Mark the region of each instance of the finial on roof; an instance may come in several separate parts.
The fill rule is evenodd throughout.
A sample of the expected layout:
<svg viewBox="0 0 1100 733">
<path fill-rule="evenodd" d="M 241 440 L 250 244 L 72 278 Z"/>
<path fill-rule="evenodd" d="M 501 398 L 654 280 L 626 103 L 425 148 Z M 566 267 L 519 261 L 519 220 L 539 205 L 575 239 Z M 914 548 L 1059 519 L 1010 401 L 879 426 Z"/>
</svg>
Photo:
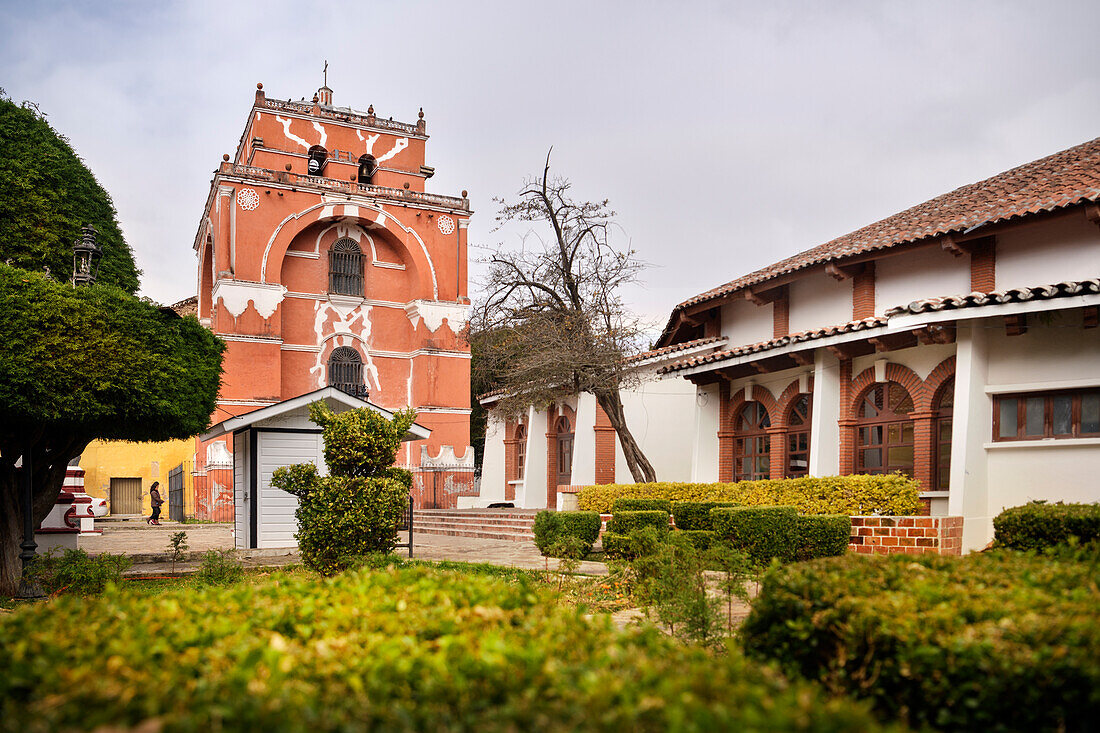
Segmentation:
<svg viewBox="0 0 1100 733">
<path fill-rule="evenodd" d="M 367 113 L 372 116 L 376 113 L 375 112 L 372 103 L 368 108 Z"/>
<path fill-rule="evenodd" d="M 256 86 L 258 90 L 262 90 L 263 89 L 263 85 L 262 82 L 258 82 Z"/>
<path fill-rule="evenodd" d="M 418 118 L 422 120 L 424 119 L 424 112 L 422 107 L 420 107 L 419 111 Z"/>
<path fill-rule="evenodd" d="M 223 161 L 227 162 L 231 159 L 228 153 L 224 153 L 222 157 Z"/>
<path fill-rule="evenodd" d="M 324 86 L 328 87 L 327 86 L 327 72 L 328 64 L 327 59 L 324 61 L 323 76 Z"/>
</svg>

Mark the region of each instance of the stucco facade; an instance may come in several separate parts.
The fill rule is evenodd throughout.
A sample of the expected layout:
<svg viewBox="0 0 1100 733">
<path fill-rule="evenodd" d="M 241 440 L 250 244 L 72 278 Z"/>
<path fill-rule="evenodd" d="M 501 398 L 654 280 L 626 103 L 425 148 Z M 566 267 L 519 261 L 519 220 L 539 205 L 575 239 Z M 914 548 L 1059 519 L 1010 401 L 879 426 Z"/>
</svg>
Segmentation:
<svg viewBox="0 0 1100 733">
<path fill-rule="evenodd" d="M 466 233 L 471 212 L 468 199 L 427 193 L 425 184 L 435 171 L 424 163 L 428 130 L 422 113 L 412 124 L 332 105 L 332 91 L 324 86 L 310 104 L 270 99 L 259 84 L 239 144 L 216 169 L 195 239 L 199 320 L 228 343 L 214 423 L 334 384 L 389 410 L 414 407 L 420 423 L 432 431 L 429 439 L 404 445 L 398 460 L 408 467 L 419 468 L 425 445 L 428 457 L 444 456 L 472 469 L 472 451 L 469 447 L 469 348 L 463 336 L 468 314 Z M 442 501 L 451 505 L 468 487 L 458 485 Z M 198 443 L 196 461 L 202 464 L 208 445 Z"/>
<path fill-rule="evenodd" d="M 964 550 L 980 549 L 992 538 L 992 518 L 1005 508 L 1033 500 L 1100 501 L 1100 318 L 1100 140 L 1095 140 L 950 193 L 689 299 L 675 309 L 658 345 L 672 345 L 705 336 L 722 336 L 729 345 L 709 354 L 688 356 L 660 370 L 665 377 L 682 376 L 696 386 L 692 480 L 712 480 L 903 471 L 920 480 L 928 513 L 964 516 Z"/>
</svg>

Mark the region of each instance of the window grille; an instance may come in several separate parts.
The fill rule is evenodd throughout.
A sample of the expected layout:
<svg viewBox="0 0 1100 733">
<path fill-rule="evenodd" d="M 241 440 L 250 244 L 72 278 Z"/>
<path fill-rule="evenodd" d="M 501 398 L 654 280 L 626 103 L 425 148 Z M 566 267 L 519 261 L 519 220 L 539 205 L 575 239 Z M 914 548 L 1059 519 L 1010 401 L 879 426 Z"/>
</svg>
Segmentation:
<svg viewBox="0 0 1100 733">
<path fill-rule="evenodd" d="M 364 400 L 368 399 L 369 393 L 365 384 L 362 359 L 358 352 L 353 348 L 341 346 L 334 349 L 330 357 L 328 367 L 329 385 L 346 393 Z"/>
<path fill-rule="evenodd" d="M 357 296 L 363 296 L 363 259 L 360 247 L 354 240 L 343 238 L 334 242 L 329 252 L 330 263 L 329 274 L 329 293 Z"/>
</svg>

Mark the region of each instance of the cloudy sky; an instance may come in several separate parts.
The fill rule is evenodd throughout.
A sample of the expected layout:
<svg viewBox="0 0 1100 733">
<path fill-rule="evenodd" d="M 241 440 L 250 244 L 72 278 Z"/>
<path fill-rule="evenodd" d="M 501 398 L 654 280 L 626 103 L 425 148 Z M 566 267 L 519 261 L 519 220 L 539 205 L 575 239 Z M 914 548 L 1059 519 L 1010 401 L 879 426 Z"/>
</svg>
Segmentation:
<svg viewBox="0 0 1100 733">
<path fill-rule="evenodd" d="M 493 196 L 512 195 L 554 145 L 554 168 L 572 180 L 579 197 L 610 199 L 627 242 L 652 266 L 627 298 L 637 310 L 662 325 L 672 306 L 696 293 L 957 187 L 1100 135 L 1100 64 L 1092 2 L 619 2 L 237 2 L 4 2 L 0 2 L 0 84 L 15 101 L 33 100 L 72 143 L 114 198 L 122 228 L 143 271 L 143 293 L 168 304 L 195 293 L 193 240 L 215 165 L 237 144 L 259 80 L 271 97 L 312 97 L 327 58 L 335 102 L 411 122 L 423 105 L 430 135 L 428 163 L 437 169 L 428 189 L 448 195 L 468 189 L 476 213 L 469 231 L 472 245 L 493 245 L 502 235 L 492 232 Z"/>
</svg>

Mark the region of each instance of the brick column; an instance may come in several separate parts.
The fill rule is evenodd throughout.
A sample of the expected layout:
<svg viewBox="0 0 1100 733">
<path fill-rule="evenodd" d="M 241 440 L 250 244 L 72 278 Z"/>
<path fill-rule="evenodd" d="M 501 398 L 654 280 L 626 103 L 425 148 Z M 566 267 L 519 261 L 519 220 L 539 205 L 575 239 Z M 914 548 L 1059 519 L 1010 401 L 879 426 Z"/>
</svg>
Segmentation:
<svg viewBox="0 0 1100 733">
<path fill-rule="evenodd" d="M 971 291 L 986 293 L 996 290 L 995 281 L 995 241 L 992 237 L 974 245 L 971 251 Z"/>
<path fill-rule="evenodd" d="M 773 338 L 780 338 L 789 335 L 789 297 L 785 289 L 782 296 L 773 301 Z"/>
<path fill-rule="evenodd" d="M 718 440 L 719 444 L 718 463 L 718 482 L 729 482 L 733 480 L 733 433 L 726 428 L 729 423 L 729 412 L 730 390 L 728 382 L 720 384 L 719 395 L 719 421 Z"/>
<path fill-rule="evenodd" d="M 840 399 L 840 406 L 838 423 L 840 444 L 839 449 L 839 474 L 844 475 L 849 475 L 855 472 L 855 421 L 851 406 L 852 398 L 852 363 L 850 359 L 844 359 L 839 361 Z"/>
<path fill-rule="evenodd" d="M 934 454 L 933 440 L 934 418 L 935 412 L 930 410 L 912 411 L 908 416 L 913 420 L 914 428 L 914 478 L 920 482 L 922 490 L 927 491 L 933 486 Z"/>
<path fill-rule="evenodd" d="M 548 509 L 556 509 L 556 499 L 558 478 L 557 465 L 557 436 L 556 427 L 558 415 L 557 406 L 551 406 L 547 411 L 547 430 L 546 434 L 547 442 L 547 475 L 546 479 L 547 505 Z"/>
<path fill-rule="evenodd" d="M 875 264 L 872 260 L 865 263 L 861 272 L 853 277 L 852 288 L 853 320 L 859 320 L 875 316 Z"/>
<path fill-rule="evenodd" d="M 769 470 L 771 479 L 782 479 L 784 476 L 786 460 L 786 447 L 787 425 L 774 425 L 765 429 L 770 441 L 770 465 Z"/>
</svg>

